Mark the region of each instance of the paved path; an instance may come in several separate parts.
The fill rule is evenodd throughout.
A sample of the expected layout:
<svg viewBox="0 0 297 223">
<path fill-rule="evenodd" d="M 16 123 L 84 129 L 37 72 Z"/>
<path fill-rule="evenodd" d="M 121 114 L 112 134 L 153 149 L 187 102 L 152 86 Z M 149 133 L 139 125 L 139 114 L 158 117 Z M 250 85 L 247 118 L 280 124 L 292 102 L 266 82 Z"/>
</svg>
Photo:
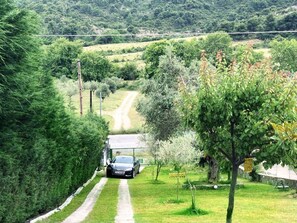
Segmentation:
<svg viewBox="0 0 297 223">
<path fill-rule="evenodd" d="M 131 124 L 130 119 L 128 115 L 130 110 L 132 106 L 134 101 L 138 94 L 138 92 L 134 91 L 129 91 L 127 95 L 118 109 L 116 109 L 113 115 L 115 125 L 114 123 L 113 131 L 114 130 L 119 130 L 123 129 L 126 130 L 130 128 Z"/>
<path fill-rule="evenodd" d="M 127 179 L 121 179 L 118 191 L 119 196 L 118 201 L 117 211 L 117 215 L 115 218 L 115 223 L 134 223 L 133 213 L 133 209 L 132 207 L 130 194 L 129 190 L 128 181 Z M 141 166 L 139 171 L 141 172 L 144 168 L 144 166 Z"/>
<path fill-rule="evenodd" d="M 102 190 L 108 179 L 104 177 L 102 178 L 101 178 L 100 182 L 95 185 L 95 186 L 89 194 L 84 202 L 79 208 L 63 221 L 63 223 L 78 223 L 83 221 L 88 215 L 92 210 L 96 202 L 96 201 L 100 194 Z"/>
<path fill-rule="evenodd" d="M 121 179 L 120 182 L 118 193 L 119 194 L 118 203 L 118 210 L 117 215 L 115 218 L 115 223 L 134 223 L 133 212 L 131 201 L 128 184 L 127 179 Z"/>
</svg>

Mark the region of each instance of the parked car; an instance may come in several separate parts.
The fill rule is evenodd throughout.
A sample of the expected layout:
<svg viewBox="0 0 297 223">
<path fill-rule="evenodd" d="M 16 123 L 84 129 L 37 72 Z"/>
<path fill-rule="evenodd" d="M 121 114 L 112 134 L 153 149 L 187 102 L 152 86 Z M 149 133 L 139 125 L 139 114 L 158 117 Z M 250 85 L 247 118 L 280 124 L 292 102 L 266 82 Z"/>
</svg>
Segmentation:
<svg viewBox="0 0 297 223">
<path fill-rule="evenodd" d="M 106 171 L 106 175 L 107 177 L 116 176 L 120 176 L 134 178 L 139 172 L 140 166 L 140 162 L 137 160 L 132 156 L 116 156 L 113 160 L 107 163 Z"/>
</svg>

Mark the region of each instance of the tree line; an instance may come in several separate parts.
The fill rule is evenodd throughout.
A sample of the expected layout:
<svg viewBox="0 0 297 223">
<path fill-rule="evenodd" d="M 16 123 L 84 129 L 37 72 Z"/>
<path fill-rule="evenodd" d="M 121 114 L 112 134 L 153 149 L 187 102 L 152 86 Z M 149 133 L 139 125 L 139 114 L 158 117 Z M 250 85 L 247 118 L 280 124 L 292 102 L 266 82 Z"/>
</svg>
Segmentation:
<svg viewBox="0 0 297 223">
<path fill-rule="evenodd" d="M 54 86 L 52 75 L 57 72 L 53 66 L 51 71 L 44 71 L 44 63 L 47 59 L 44 55 L 39 40 L 32 36 L 40 32 L 39 26 L 40 22 L 33 13 L 16 7 L 11 1 L 2 1 L 0 8 L 0 133 L 0 222 L 24 222 L 28 219 L 58 206 L 80 186 L 90 178 L 99 165 L 102 148 L 104 147 L 108 132 L 108 127 L 103 119 L 92 114 L 79 118 L 65 108 L 64 101 Z M 63 63 L 67 64 L 67 60 L 60 64 L 62 71 L 64 68 Z"/>
</svg>

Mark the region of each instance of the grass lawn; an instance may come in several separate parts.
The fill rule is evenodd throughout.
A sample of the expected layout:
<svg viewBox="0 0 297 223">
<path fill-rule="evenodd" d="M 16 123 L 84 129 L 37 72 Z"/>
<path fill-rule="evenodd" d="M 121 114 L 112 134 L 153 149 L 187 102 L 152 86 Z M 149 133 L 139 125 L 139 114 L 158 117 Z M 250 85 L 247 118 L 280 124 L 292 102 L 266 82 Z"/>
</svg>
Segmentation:
<svg viewBox="0 0 297 223">
<path fill-rule="evenodd" d="M 61 222 L 64 220 L 78 208 L 80 207 L 86 198 L 89 193 L 93 188 L 100 180 L 102 176 L 102 174 L 99 175 L 101 176 L 96 176 L 82 191 L 72 199 L 71 203 L 67 206 L 61 211 L 57 212 L 48 218 L 42 221 L 40 221 L 38 222 L 45 223 L 56 223 Z"/>
<path fill-rule="evenodd" d="M 229 189 L 209 190 L 196 190 L 196 203 L 198 208 L 208 212 L 206 215 L 197 216 L 186 214 L 186 209 L 190 207 L 191 203 L 191 191 L 180 189 L 180 197 L 181 203 L 173 203 L 169 200 L 176 200 L 176 179 L 169 177 L 169 168 L 164 168 L 159 178 L 159 182 L 155 183 L 152 179 L 152 173 L 153 167 L 146 167 L 143 172 L 134 179 L 129 181 L 130 190 L 133 205 L 135 221 L 138 223 L 149 223 L 153 222 L 172 223 L 192 222 L 211 223 L 220 223 L 225 222 L 226 211 L 228 202 Z M 274 223 L 272 222 L 283 223 L 296 222 L 297 218 L 297 200 L 288 196 L 294 191 L 279 191 L 271 185 L 250 182 L 244 179 L 239 179 L 239 183 L 244 183 L 244 188 L 236 189 L 235 202 L 235 208 L 233 214 L 233 222 L 238 223 Z M 201 172 L 197 174 L 192 173 L 188 174 L 189 179 L 194 180 L 198 180 L 206 176 L 206 172 Z M 186 181 L 183 178 L 181 182 Z"/>
<path fill-rule="evenodd" d="M 120 179 L 113 178 L 109 178 L 108 181 L 105 186 L 101 193 L 99 198 L 96 203 L 92 211 L 83 223 L 113 223 L 116 215 L 117 214 L 118 192 L 118 188 L 120 180 Z"/>
</svg>

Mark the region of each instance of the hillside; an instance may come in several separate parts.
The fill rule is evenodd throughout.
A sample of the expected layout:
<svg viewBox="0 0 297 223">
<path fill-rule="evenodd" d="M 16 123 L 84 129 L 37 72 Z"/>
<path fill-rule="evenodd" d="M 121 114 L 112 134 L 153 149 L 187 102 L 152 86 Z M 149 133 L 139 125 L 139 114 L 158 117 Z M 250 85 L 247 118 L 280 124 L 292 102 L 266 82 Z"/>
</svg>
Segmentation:
<svg viewBox="0 0 297 223">
<path fill-rule="evenodd" d="M 43 34 L 103 34 L 153 32 L 176 32 L 180 31 L 197 32 L 211 32 L 220 30 L 227 31 L 251 31 L 296 29 L 297 23 L 297 17 L 296 0 L 248 0 L 155 0 L 81 0 L 77 1 L 71 0 L 15 0 L 20 7 L 35 10 L 40 16 L 44 24 Z M 121 42 L 123 37 L 114 38 L 102 37 L 97 43 Z"/>
</svg>

